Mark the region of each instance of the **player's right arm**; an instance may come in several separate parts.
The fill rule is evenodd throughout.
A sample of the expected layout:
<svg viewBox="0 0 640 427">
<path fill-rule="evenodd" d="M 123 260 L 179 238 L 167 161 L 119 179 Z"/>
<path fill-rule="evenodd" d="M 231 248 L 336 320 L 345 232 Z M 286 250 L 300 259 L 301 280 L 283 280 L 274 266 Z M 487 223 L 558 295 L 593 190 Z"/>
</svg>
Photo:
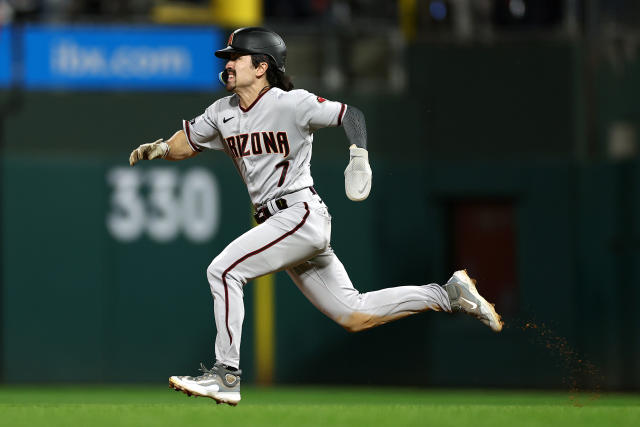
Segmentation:
<svg viewBox="0 0 640 427">
<path fill-rule="evenodd" d="M 167 142 L 169 149 L 167 153 L 164 158 L 167 160 L 177 161 L 187 159 L 195 156 L 199 154 L 199 151 L 195 151 L 190 145 L 187 139 L 186 133 L 182 130 L 178 130 Z"/>
<path fill-rule="evenodd" d="M 199 152 L 192 149 L 187 140 L 187 136 L 183 130 L 178 130 L 167 142 L 162 139 L 156 140 L 155 142 L 141 145 L 130 153 L 129 163 L 133 167 L 139 160 L 151 160 L 161 158 L 174 161 L 182 160 L 196 156 Z"/>
<path fill-rule="evenodd" d="M 193 157 L 202 152 L 204 148 L 219 150 L 223 149 L 222 141 L 215 120 L 215 113 L 218 101 L 205 110 L 203 114 L 189 121 L 183 120 L 183 129 L 178 131 L 167 141 L 160 139 L 152 143 L 144 144 L 132 151 L 129 161 L 131 166 L 135 165 L 139 160 L 151 160 L 161 158 L 174 161 L 182 160 Z"/>
</svg>

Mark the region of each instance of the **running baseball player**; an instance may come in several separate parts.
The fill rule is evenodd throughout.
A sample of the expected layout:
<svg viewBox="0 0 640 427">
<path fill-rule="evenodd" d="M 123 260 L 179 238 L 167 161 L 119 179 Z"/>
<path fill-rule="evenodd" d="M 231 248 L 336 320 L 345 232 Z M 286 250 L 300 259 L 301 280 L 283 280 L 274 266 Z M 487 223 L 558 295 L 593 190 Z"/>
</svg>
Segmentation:
<svg viewBox="0 0 640 427">
<path fill-rule="evenodd" d="M 226 47 L 215 52 L 216 56 L 228 60 L 220 77 L 230 95 L 214 102 L 200 116 L 182 123 L 182 128 L 166 141 L 160 140 L 139 146 L 130 155 L 130 166 L 140 161 L 156 159 L 181 160 L 193 157 L 205 150 L 223 150 L 232 160 L 245 183 L 254 206 L 257 225 L 230 243 L 207 267 L 207 276 L 214 301 L 214 314 L 217 331 L 215 342 L 215 363 L 210 370 L 201 364 L 202 376 L 170 376 L 169 386 L 190 395 L 210 397 L 219 403 L 235 405 L 240 401 L 240 349 L 242 325 L 244 316 L 243 289 L 247 282 L 262 275 L 285 270 L 304 295 L 322 312 L 350 332 L 357 332 L 424 311 L 464 312 L 476 317 L 496 332 L 502 330 L 502 322 L 491 304 L 481 297 L 465 270 L 457 271 L 443 287 L 436 284 L 394 287 L 361 294 L 354 288 L 344 267 L 330 246 L 331 217 L 326 206 L 314 188 L 310 168 L 314 132 L 324 127 L 343 126 L 348 140 L 350 159 L 344 173 L 346 196 L 353 201 L 361 201 L 367 198 L 371 189 L 372 173 L 368 160 L 367 137 L 363 112 L 353 106 L 328 100 L 301 89 L 294 90 L 290 78 L 285 74 L 286 46 L 280 35 L 264 28 L 248 27 L 233 31 Z"/>
</svg>

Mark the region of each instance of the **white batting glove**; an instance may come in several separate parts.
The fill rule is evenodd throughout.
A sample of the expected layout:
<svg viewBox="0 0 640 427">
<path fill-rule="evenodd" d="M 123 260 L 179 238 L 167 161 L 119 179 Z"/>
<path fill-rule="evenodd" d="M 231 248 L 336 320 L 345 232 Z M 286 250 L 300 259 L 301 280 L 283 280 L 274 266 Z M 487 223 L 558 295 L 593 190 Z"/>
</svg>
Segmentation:
<svg viewBox="0 0 640 427">
<path fill-rule="evenodd" d="M 138 161 L 143 160 L 152 160 L 158 158 L 164 158 L 168 153 L 170 148 L 168 144 L 161 138 L 152 143 L 143 144 L 131 152 L 129 162 L 131 166 L 135 165 Z"/>
<path fill-rule="evenodd" d="M 362 201 L 366 199 L 370 193 L 372 177 L 372 172 L 368 160 L 368 150 L 352 145 L 350 148 L 350 161 L 344 173 L 345 177 L 345 191 L 348 198 L 353 201 Z"/>
</svg>

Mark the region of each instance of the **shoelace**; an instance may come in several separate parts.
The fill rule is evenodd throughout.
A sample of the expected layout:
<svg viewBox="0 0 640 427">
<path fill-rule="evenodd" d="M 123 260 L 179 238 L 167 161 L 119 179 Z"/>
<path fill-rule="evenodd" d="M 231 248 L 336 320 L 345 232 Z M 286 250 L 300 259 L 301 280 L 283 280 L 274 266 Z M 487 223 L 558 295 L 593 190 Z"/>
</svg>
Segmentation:
<svg viewBox="0 0 640 427">
<path fill-rule="evenodd" d="M 210 369 L 205 366 L 204 363 L 200 362 L 200 366 L 199 370 L 203 373 L 198 377 L 202 377 L 204 378 L 212 376 L 217 374 L 217 370 L 215 365 Z"/>
</svg>

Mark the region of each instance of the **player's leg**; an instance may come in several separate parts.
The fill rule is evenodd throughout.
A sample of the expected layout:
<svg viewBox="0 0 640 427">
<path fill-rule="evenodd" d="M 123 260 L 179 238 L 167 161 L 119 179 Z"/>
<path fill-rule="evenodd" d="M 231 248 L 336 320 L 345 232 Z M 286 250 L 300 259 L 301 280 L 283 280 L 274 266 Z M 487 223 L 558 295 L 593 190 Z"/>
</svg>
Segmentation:
<svg viewBox="0 0 640 427">
<path fill-rule="evenodd" d="M 477 318 L 496 332 L 502 331 L 503 324 L 499 315 L 491 304 L 478 293 L 473 280 L 469 278 L 465 270 L 457 271 L 442 288 L 435 283 L 422 286 L 399 286 L 366 293 L 359 293 L 353 286 L 342 264 L 329 247 L 325 252 L 287 271 L 298 287 L 317 308 L 348 330 L 354 332 L 373 327 L 419 312 L 428 310 L 454 312 L 462 312 Z"/>
<path fill-rule="evenodd" d="M 248 231 L 229 244 L 213 261 L 207 269 L 207 276 L 214 299 L 214 313 L 217 331 L 215 347 L 217 361 L 235 368 L 239 367 L 241 332 L 244 315 L 243 288 L 248 281 L 266 274 L 281 270 L 289 266 L 297 264 L 316 255 L 328 244 L 324 233 L 317 232 L 324 227 L 325 219 L 306 203 L 300 203 L 281 212 L 264 223 Z"/>
<path fill-rule="evenodd" d="M 215 346 L 216 363 L 212 369 L 202 368 L 203 374 L 197 377 L 181 376 L 170 377 L 170 386 L 187 394 L 210 397 L 217 401 L 236 405 L 240 399 L 240 375 L 239 366 L 241 333 L 244 316 L 243 287 L 249 280 L 271 272 L 280 270 L 312 257 L 323 250 L 328 243 L 326 233 L 317 231 L 326 228 L 327 219 L 306 203 L 300 203 L 280 212 L 261 225 L 250 230 L 229 244 L 213 261 L 207 269 L 207 276 L 214 299 L 214 314 L 217 331 Z"/>
<path fill-rule="evenodd" d="M 349 331 L 354 332 L 370 328 L 417 313 L 429 310 L 451 312 L 448 294 L 442 287 L 436 284 L 429 284 L 421 286 L 400 286 L 364 293 L 358 292 L 354 287 L 344 267 L 331 248 L 327 248 L 323 253 L 301 264 L 287 270 L 288 273 L 305 296 L 321 311 Z"/>
</svg>

